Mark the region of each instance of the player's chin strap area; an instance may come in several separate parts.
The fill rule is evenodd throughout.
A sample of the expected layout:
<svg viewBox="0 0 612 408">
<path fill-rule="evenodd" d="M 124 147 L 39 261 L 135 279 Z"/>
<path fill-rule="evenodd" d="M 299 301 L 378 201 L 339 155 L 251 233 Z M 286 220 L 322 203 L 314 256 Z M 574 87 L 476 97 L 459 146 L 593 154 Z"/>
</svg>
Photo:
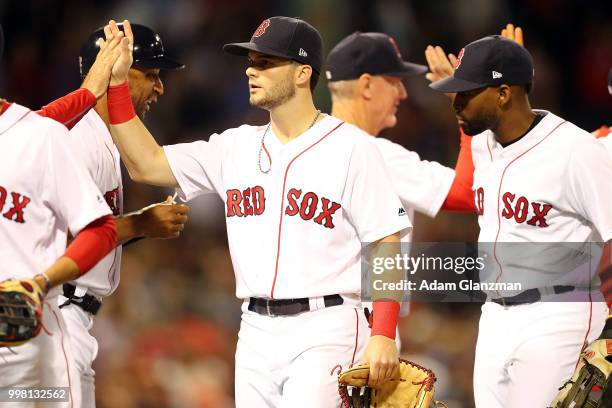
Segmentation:
<svg viewBox="0 0 612 408">
<path fill-rule="evenodd" d="M 67 300 L 63 304 L 58 307 L 62 308 L 68 306 L 69 304 L 73 304 L 79 307 L 85 311 L 95 316 L 103 303 L 99 299 L 94 296 L 87 294 L 80 296 L 76 296 L 76 286 L 69 283 L 63 284 L 63 296 L 67 298 Z"/>
</svg>

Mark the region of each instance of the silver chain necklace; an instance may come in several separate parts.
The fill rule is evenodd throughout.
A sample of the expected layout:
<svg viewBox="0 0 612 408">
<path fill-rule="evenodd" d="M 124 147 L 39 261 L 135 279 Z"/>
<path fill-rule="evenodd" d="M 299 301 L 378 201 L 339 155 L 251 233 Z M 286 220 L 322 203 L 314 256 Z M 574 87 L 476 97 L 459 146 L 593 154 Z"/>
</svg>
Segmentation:
<svg viewBox="0 0 612 408">
<path fill-rule="evenodd" d="M 258 167 L 260 172 L 264 174 L 268 174 L 271 170 L 271 164 L 270 162 L 270 166 L 267 170 L 263 170 L 261 166 L 261 158 L 264 147 L 265 138 L 270 128 L 271 124 L 271 121 L 267 126 L 261 139 L 260 147 L 258 155 Z M 306 131 L 312 128 L 321 114 L 321 110 L 317 109 L 316 114 L 313 120 L 306 130 Z"/>
</svg>

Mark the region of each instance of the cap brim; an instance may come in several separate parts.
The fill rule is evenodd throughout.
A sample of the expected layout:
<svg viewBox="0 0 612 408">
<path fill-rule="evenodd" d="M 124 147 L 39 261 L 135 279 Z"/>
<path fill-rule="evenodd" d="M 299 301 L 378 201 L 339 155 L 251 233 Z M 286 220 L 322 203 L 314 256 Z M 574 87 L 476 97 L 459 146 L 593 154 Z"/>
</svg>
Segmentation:
<svg viewBox="0 0 612 408">
<path fill-rule="evenodd" d="M 168 58 L 164 56 L 165 57 L 146 59 L 134 61 L 133 65 L 136 67 L 147 68 L 158 68 L 164 70 L 174 70 L 181 69 L 185 68 L 185 65 Z"/>
<path fill-rule="evenodd" d="M 463 92 L 477 89 L 485 87 L 486 85 L 481 84 L 465 80 L 452 76 L 435 82 L 428 85 L 433 89 L 440 92 L 449 93 Z"/>
<path fill-rule="evenodd" d="M 234 55 L 242 56 L 246 56 L 249 51 L 259 52 L 263 54 L 273 56 L 291 59 L 282 53 L 256 44 L 251 42 L 246 43 L 232 43 L 223 45 L 223 50 L 228 53 Z"/>
<path fill-rule="evenodd" d="M 424 74 L 428 71 L 428 67 L 423 65 L 407 62 L 402 62 L 402 70 L 396 71 L 388 73 L 383 74 L 389 76 L 394 76 L 407 77 L 420 75 Z"/>
</svg>

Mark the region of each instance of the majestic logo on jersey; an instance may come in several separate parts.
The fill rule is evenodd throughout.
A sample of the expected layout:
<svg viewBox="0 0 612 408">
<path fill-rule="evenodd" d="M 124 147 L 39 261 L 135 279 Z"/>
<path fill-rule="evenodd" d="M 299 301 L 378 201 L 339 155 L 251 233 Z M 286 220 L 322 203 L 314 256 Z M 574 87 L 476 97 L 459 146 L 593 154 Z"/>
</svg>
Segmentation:
<svg viewBox="0 0 612 408">
<path fill-rule="evenodd" d="M 104 194 L 104 198 L 107 204 L 111 210 L 113 215 L 116 216 L 120 215 L 120 202 L 119 189 L 118 187 L 113 190 L 109 191 Z"/>
<path fill-rule="evenodd" d="M 2 216 L 9 220 L 14 221 L 18 223 L 25 223 L 24 211 L 27 205 L 30 203 L 31 199 L 24 195 L 20 194 L 16 192 L 11 192 L 10 194 L 12 201 L 12 206 L 7 206 L 6 211 L 5 211 L 5 204 L 8 204 L 7 197 L 8 199 L 8 192 L 4 187 L 0 186 L 0 212 L 2 212 Z"/>
<path fill-rule="evenodd" d="M 337 210 L 341 208 L 340 204 L 332 201 L 324 197 L 319 197 L 315 192 L 307 192 L 302 195 L 302 190 L 292 188 L 287 191 L 286 200 L 287 204 L 284 210 L 284 214 L 290 216 L 299 216 L 306 221 L 313 220 L 314 222 L 327 228 L 334 228 L 333 217 Z M 226 217 L 240 217 L 255 216 L 263 214 L 265 210 L 265 190 L 260 186 L 255 186 L 243 190 L 235 189 L 230 189 L 226 191 Z"/>
<path fill-rule="evenodd" d="M 226 204 L 227 208 L 226 217 L 232 217 L 236 216 L 238 217 L 255 216 L 263 214 L 265 210 L 265 194 L 264 189 L 260 186 L 255 186 L 244 190 L 232 189 L 226 191 L 227 197 Z"/>
<path fill-rule="evenodd" d="M 405 216 L 406 214 L 406 212 L 404 208 L 402 207 L 401 206 L 398 210 L 398 216 Z"/>
<path fill-rule="evenodd" d="M 267 19 L 263 21 L 255 31 L 252 36 L 253 37 L 259 37 L 264 34 L 266 29 L 270 26 L 270 21 L 271 20 Z"/>
<path fill-rule="evenodd" d="M 520 223 L 527 222 L 528 225 L 539 227 L 549 227 L 545 217 L 553 207 L 549 204 L 545 204 L 537 202 L 530 202 L 526 197 L 522 196 L 516 197 L 516 195 L 506 191 L 502 196 L 502 200 L 504 207 L 501 214 L 504 218 L 509 219 L 514 218 L 515 222 Z"/>
<path fill-rule="evenodd" d="M 319 198 L 317 194 L 313 192 L 306 192 L 302 197 L 302 190 L 291 188 L 288 192 L 287 196 L 288 204 L 285 210 L 285 214 L 292 216 L 299 214 L 302 219 L 307 221 L 313 219 L 314 222 L 328 228 L 334 228 L 333 219 L 333 215 L 337 210 L 341 208 L 340 204 L 332 201 L 324 197 Z"/>
</svg>

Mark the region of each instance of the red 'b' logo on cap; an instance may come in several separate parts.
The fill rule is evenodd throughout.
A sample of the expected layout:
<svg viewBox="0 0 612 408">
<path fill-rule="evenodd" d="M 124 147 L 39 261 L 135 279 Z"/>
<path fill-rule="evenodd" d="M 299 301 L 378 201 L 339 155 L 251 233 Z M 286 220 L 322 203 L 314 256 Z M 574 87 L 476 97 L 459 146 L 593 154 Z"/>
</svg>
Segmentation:
<svg viewBox="0 0 612 408">
<path fill-rule="evenodd" d="M 463 59 L 464 52 L 464 48 L 462 48 L 459 53 L 457 59 L 456 63 L 454 68 L 457 69 L 461 63 L 462 57 Z"/>
<path fill-rule="evenodd" d="M 270 21 L 271 20 L 267 19 L 263 21 L 255 31 L 253 34 L 253 37 L 259 37 L 264 34 L 266 29 L 270 26 Z"/>
<path fill-rule="evenodd" d="M 389 37 L 389 40 L 393 47 L 398 57 L 399 58 L 401 59 L 402 58 L 401 53 L 399 47 L 398 47 L 396 42 L 393 37 Z"/>
</svg>

